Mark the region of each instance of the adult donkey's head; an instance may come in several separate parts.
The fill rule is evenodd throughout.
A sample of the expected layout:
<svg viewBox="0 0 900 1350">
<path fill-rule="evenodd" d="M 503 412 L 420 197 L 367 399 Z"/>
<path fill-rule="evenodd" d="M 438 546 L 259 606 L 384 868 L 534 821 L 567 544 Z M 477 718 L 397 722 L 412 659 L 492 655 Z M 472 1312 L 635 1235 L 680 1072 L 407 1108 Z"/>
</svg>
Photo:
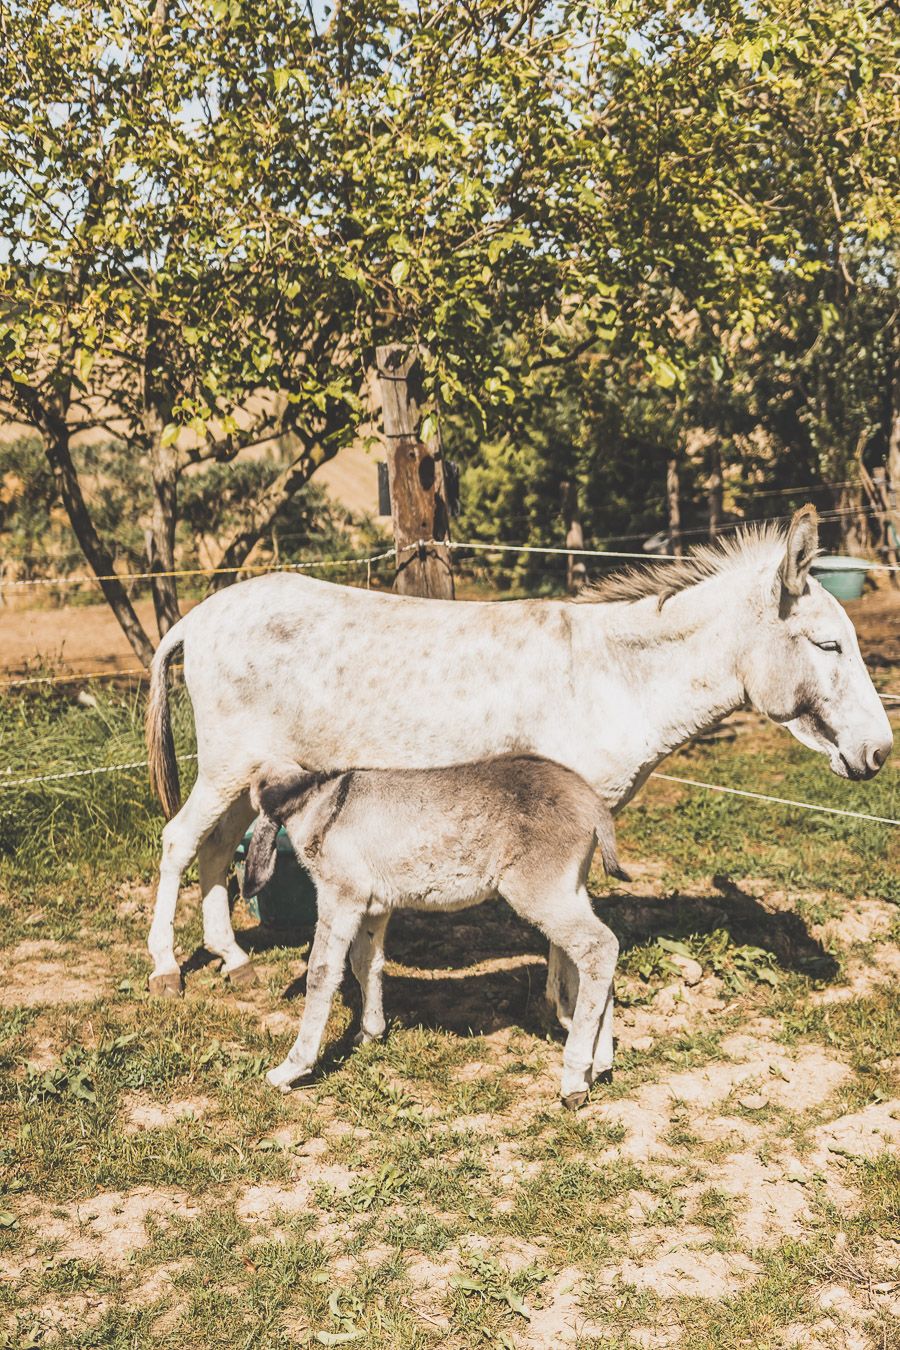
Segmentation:
<svg viewBox="0 0 900 1350">
<path fill-rule="evenodd" d="M 711 647 L 706 655 L 726 662 L 737 689 L 754 708 L 787 728 L 802 744 L 828 755 L 833 772 L 851 779 L 871 778 L 881 767 L 893 747 L 890 724 L 862 660 L 853 626 L 840 604 L 809 573 L 819 547 L 816 510 L 808 505 L 794 515 L 786 534 L 773 526 L 752 527 L 738 536 L 692 550 L 686 558 L 632 570 L 597 583 L 584 594 L 587 600 L 634 602 L 654 596 L 661 611 L 672 597 L 680 597 L 670 622 L 674 636 L 696 630 Z M 710 609 L 714 614 L 715 635 L 709 635 Z"/>
<path fill-rule="evenodd" d="M 808 505 L 794 515 L 782 546 L 768 554 L 771 576 L 764 570 L 758 595 L 758 625 L 746 635 L 740 671 L 750 704 L 773 720 L 784 725 L 802 744 L 827 755 L 834 773 L 850 779 L 869 779 L 877 773 L 893 748 L 890 723 L 861 658 L 854 626 L 841 606 L 809 572 L 818 550 L 818 531 L 815 509 Z"/>
</svg>

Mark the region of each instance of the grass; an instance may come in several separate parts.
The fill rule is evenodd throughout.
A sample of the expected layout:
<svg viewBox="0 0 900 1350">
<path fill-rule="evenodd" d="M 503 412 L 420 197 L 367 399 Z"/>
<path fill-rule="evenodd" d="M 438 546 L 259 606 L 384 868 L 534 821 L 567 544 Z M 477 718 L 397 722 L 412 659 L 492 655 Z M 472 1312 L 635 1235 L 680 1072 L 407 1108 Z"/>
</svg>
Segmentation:
<svg viewBox="0 0 900 1350">
<path fill-rule="evenodd" d="M 877 1347 L 899 1343 L 890 1244 L 900 1240 L 896 1155 L 823 1151 L 821 1130 L 837 1117 L 886 1110 L 897 1097 L 898 1020 L 889 955 L 898 933 L 897 832 L 652 782 L 619 822 L 622 857 L 656 863 L 652 878 L 617 892 L 597 880 L 597 903 L 622 940 L 616 1077 L 576 1116 L 557 1105 L 560 1038 L 539 1012 L 540 972 L 534 965 L 488 974 L 481 959 L 541 950 L 513 917 L 478 912 L 397 929 L 386 993 L 391 1030 L 386 1042 L 351 1050 L 356 998 L 348 987 L 329 1021 L 325 1073 L 287 1099 L 267 1088 L 262 1071 L 282 1057 L 301 1007 L 295 990 L 309 942 L 264 934 L 258 989 L 235 995 L 210 966 L 193 969 L 182 1003 L 148 1000 L 144 944 L 161 819 L 139 771 L 0 793 L 0 941 L 11 976 L 0 1009 L 0 1347 L 237 1347 L 345 1345 L 405 1350 L 566 1344 L 620 1350 L 657 1338 L 695 1350 L 782 1346 L 789 1326 L 798 1343 L 840 1344 L 848 1328 Z M 95 708 L 55 692 L 5 698 L 0 711 L 0 760 L 18 775 L 143 759 L 140 696 L 97 687 Z M 896 767 L 868 785 L 841 784 L 773 728 L 681 753 L 674 773 L 898 816 Z M 816 1098 L 766 1097 L 772 1046 L 789 1058 L 816 1052 L 841 1069 L 840 1085 Z M 404 971 L 429 967 L 436 933 L 462 953 L 465 979 L 412 979 Z M 766 1224 L 754 1229 L 760 1166 L 783 1181 Z M 179 940 L 186 954 L 200 946 L 199 916 L 190 890 L 179 918 Z M 178 743 L 190 750 L 190 720 L 176 695 Z M 680 984 L 684 959 L 700 963 L 700 984 Z M 745 1066 L 750 1076 L 735 1083 L 715 1075 Z M 821 1291 L 838 1288 L 843 1302 L 830 1308 Z M 798 1194 L 803 1220 L 783 1220 Z"/>
</svg>

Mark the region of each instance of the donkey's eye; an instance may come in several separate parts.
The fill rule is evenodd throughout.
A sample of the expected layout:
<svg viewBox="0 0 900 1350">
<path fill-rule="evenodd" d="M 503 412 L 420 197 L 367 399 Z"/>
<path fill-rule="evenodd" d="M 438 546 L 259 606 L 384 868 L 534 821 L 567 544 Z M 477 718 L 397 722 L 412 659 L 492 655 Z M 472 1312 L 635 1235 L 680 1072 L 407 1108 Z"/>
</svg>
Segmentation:
<svg viewBox="0 0 900 1350">
<path fill-rule="evenodd" d="M 820 642 L 813 642 L 820 649 L 827 652 L 834 652 L 840 654 L 842 650 L 840 642 L 836 640 L 828 640 Z"/>
</svg>

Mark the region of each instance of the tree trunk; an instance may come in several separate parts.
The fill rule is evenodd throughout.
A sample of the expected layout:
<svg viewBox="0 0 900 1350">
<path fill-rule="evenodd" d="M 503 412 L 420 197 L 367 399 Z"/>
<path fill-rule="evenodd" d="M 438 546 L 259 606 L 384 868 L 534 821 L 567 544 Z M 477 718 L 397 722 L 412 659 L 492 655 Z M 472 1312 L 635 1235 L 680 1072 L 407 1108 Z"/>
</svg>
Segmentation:
<svg viewBox="0 0 900 1350">
<path fill-rule="evenodd" d="M 666 495 L 668 519 L 669 552 L 677 556 L 683 556 L 683 547 L 681 529 L 680 479 L 677 456 L 671 455 L 667 462 L 666 485 Z"/>
<path fill-rule="evenodd" d="M 578 484 L 573 480 L 566 480 L 561 485 L 563 514 L 566 534 L 565 539 L 567 549 L 584 550 L 584 537 L 578 502 Z M 587 578 L 585 560 L 573 553 L 567 555 L 567 590 L 570 595 L 576 595 L 585 584 Z"/>
<path fill-rule="evenodd" d="M 455 598 L 449 549 L 431 541 L 449 540 L 449 522 L 440 441 L 437 433 L 426 443 L 419 438 L 422 399 L 421 370 L 417 350 L 395 345 L 376 348 L 376 367 L 381 388 L 393 525 L 397 558 L 395 588 L 399 593 L 448 599 Z"/>
<path fill-rule="evenodd" d="M 869 552 L 871 545 L 869 525 L 869 518 L 865 513 L 865 507 L 860 487 L 853 485 L 841 487 L 838 494 L 838 509 L 842 512 L 839 517 L 840 547 L 843 553 L 859 556 Z"/>
<path fill-rule="evenodd" d="M 45 451 L 72 528 L 90 566 L 98 577 L 108 578 L 100 582 L 101 589 L 137 657 L 145 666 L 149 666 L 154 649 L 137 616 L 121 582 L 112 578 L 114 573 L 113 559 L 97 533 L 86 506 L 70 452 L 68 426 L 60 419 L 45 420 Z"/>
<path fill-rule="evenodd" d="M 178 467 L 177 452 L 174 445 L 162 446 L 163 431 L 171 419 L 171 401 L 163 391 L 164 355 L 159 321 L 152 315 L 147 324 L 143 396 L 143 424 L 148 445 L 153 494 L 150 526 L 146 536 L 148 569 L 153 575 L 151 586 L 159 636 L 163 636 L 180 618 L 177 582 L 171 574 L 175 568 L 175 542 L 177 515 L 177 489 Z"/>
<path fill-rule="evenodd" d="M 305 447 L 301 454 L 285 468 L 256 501 L 249 506 L 244 522 L 223 549 L 216 563 L 216 569 L 223 569 L 210 578 L 209 591 L 216 591 L 233 583 L 240 568 L 284 504 L 307 483 L 313 472 L 326 457 L 317 460 L 311 448 Z"/>
<path fill-rule="evenodd" d="M 895 337 L 891 375 L 887 459 L 887 481 L 885 488 L 887 519 L 887 535 L 892 565 L 896 565 L 898 552 L 900 552 L 900 350 L 900 321 L 895 321 L 894 330 Z M 895 584 L 900 580 L 895 572 L 891 577 Z"/>
<path fill-rule="evenodd" d="M 717 436 L 709 446 L 708 456 L 709 472 L 707 482 L 708 520 L 709 539 L 714 540 L 720 531 L 723 517 L 723 482 L 721 456 L 721 445 Z"/>
</svg>

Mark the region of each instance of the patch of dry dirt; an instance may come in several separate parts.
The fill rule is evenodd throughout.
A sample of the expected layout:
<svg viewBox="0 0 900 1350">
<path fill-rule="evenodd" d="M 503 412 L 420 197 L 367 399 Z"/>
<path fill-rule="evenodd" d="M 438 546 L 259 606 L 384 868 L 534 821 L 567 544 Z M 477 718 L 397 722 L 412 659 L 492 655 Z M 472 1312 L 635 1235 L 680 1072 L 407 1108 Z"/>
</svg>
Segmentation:
<svg viewBox="0 0 900 1350">
<path fill-rule="evenodd" d="M 8 1007 L 74 1003 L 110 996 L 114 983 L 108 952 L 81 953 L 63 958 L 60 954 L 60 944 L 52 941 L 26 940 L 0 953 L 0 1006 Z"/>
<path fill-rule="evenodd" d="M 248 1187 L 236 1199 L 236 1212 L 239 1218 L 248 1223 L 259 1223 L 275 1217 L 276 1213 L 293 1214 L 308 1212 L 313 1205 L 313 1191 L 320 1185 L 333 1187 L 338 1193 L 347 1192 L 356 1177 L 351 1170 L 338 1164 L 324 1165 L 316 1158 L 298 1158 L 297 1175 L 287 1184 L 266 1183 Z"/>
<path fill-rule="evenodd" d="M 860 1111 L 840 1117 L 818 1128 L 815 1132 L 815 1151 L 812 1158 L 821 1165 L 827 1165 L 834 1156 L 844 1156 L 856 1159 L 870 1159 L 887 1150 L 893 1151 L 900 1148 L 900 1098 L 889 1102 L 873 1104 Z"/>
<path fill-rule="evenodd" d="M 758 1273 L 758 1267 L 747 1257 L 737 1252 L 725 1253 L 711 1249 L 709 1232 L 688 1226 L 678 1231 L 668 1228 L 650 1233 L 644 1240 L 644 1250 L 603 1273 L 600 1281 L 609 1284 L 623 1284 L 650 1291 L 664 1297 L 686 1296 L 707 1299 L 722 1299 L 738 1291 L 747 1280 Z"/>
<path fill-rule="evenodd" d="M 182 1120 L 202 1120 L 214 1106 L 209 1098 L 198 1095 L 163 1104 L 153 1101 L 146 1093 L 132 1093 L 124 1096 L 121 1109 L 125 1120 L 124 1129 L 127 1134 L 149 1129 L 164 1129 Z"/>
<path fill-rule="evenodd" d="M 147 1230 L 148 1217 L 164 1220 L 174 1217 L 191 1218 L 201 1213 L 200 1208 L 184 1191 L 143 1187 L 130 1192 L 105 1192 L 87 1201 L 73 1201 L 65 1207 L 39 1206 L 22 1220 L 23 1232 L 43 1241 L 55 1243 L 58 1257 L 79 1259 L 88 1262 L 99 1260 L 115 1265 L 123 1264 L 150 1240 Z"/>
</svg>

